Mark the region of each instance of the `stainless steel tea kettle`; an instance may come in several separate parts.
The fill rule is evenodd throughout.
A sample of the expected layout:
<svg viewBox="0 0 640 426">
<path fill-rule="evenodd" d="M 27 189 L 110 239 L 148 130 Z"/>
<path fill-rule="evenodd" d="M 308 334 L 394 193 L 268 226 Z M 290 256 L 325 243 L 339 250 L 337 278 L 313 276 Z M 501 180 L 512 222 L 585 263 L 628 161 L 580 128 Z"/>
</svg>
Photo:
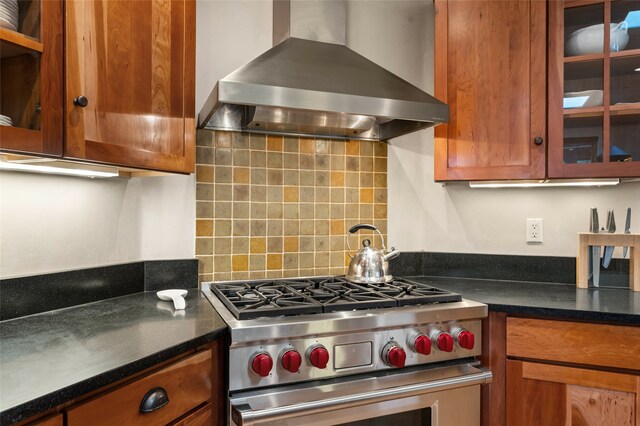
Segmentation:
<svg viewBox="0 0 640 426">
<path fill-rule="evenodd" d="M 347 241 L 347 245 L 351 259 L 346 278 L 350 282 L 365 284 L 372 283 L 383 283 L 392 281 L 393 277 L 388 272 L 388 261 L 398 257 L 401 253 L 393 248 L 387 253 L 382 234 L 375 225 L 365 224 L 358 224 L 348 230 Z M 382 250 L 372 247 L 370 239 L 364 239 L 362 242 L 363 247 L 354 255 L 351 254 L 351 248 L 349 242 L 349 236 L 363 229 L 375 231 L 380 235 L 382 243 Z"/>
</svg>

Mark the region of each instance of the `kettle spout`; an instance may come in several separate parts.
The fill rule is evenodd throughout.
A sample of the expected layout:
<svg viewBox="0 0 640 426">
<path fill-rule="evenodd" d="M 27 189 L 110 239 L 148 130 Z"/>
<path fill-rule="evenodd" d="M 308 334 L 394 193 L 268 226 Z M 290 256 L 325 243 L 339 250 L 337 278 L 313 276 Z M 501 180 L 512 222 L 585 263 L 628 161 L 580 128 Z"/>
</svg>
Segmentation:
<svg viewBox="0 0 640 426">
<path fill-rule="evenodd" d="M 387 261 L 392 260 L 396 258 L 400 255 L 401 252 L 396 250 L 393 248 L 390 249 L 392 250 L 383 257 L 384 261 Z"/>
</svg>

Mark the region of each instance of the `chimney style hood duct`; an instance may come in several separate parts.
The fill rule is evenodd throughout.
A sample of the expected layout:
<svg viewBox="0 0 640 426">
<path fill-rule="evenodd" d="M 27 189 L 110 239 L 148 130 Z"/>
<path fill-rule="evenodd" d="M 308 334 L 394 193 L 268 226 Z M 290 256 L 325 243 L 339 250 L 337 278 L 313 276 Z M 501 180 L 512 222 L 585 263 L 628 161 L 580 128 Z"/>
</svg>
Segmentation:
<svg viewBox="0 0 640 426">
<path fill-rule="evenodd" d="M 218 81 L 198 116 L 200 128 L 273 134 L 364 140 L 385 140 L 448 121 L 449 113 L 448 106 L 430 95 L 348 48 L 344 44 L 346 28 L 346 5 L 344 1 L 291 2 L 274 0 L 274 44 L 278 44 L 257 58 Z M 318 19 L 325 21 L 314 25 Z M 308 38 L 324 39 L 319 41 Z"/>
</svg>

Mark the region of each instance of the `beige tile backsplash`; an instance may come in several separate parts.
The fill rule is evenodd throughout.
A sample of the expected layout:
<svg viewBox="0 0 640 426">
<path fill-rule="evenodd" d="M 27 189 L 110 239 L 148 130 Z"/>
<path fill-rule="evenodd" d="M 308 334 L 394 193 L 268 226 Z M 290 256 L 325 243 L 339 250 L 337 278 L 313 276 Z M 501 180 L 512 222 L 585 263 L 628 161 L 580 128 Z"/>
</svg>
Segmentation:
<svg viewBox="0 0 640 426">
<path fill-rule="evenodd" d="M 199 130 L 197 138 L 196 166 L 196 255 L 200 260 L 200 281 L 345 274 L 349 259 L 346 248 L 347 229 L 358 223 L 373 223 L 387 237 L 387 146 L 384 142 L 347 141 L 259 135 L 203 130 Z M 351 236 L 352 247 L 359 247 L 362 231 L 358 238 Z M 379 248 L 379 238 L 375 235 L 372 242 Z"/>
</svg>

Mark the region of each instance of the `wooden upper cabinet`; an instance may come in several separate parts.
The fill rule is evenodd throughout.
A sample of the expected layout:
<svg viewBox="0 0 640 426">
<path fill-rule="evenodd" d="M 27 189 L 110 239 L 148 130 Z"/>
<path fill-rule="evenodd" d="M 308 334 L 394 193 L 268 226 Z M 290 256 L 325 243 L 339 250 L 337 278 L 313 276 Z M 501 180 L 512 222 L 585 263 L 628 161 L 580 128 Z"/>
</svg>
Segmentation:
<svg viewBox="0 0 640 426">
<path fill-rule="evenodd" d="M 436 0 L 435 37 L 435 96 L 450 106 L 450 122 L 435 128 L 435 179 L 440 181 L 451 180 L 537 179 L 545 178 L 546 137 L 546 2 L 537 0 L 473 1 L 462 0 L 458 1 Z"/>
<path fill-rule="evenodd" d="M 579 178 L 640 177 L 640 68 L 640 29 L 630 16 L 640 13 L 640 0 L 613 1 L 605 0 L 549 1 L 549 68 L 548 73 L 549 131 L 548 174 L 550 178 Z M 611 26 L 611 32 L 602 30 Z"/>
<path fill-rule="evenodd" d="M 23 0 L 18 2 L 18 20 L 16 29 L 0 28 L 0 114 L 11 119 L 11 126 L 0 125 L 0 149 L 5 151 L 58 157 L 62 155 L 63 139 L 62 114 L 63 70 L 63 41 L 62 0 Z"/>
<path fill-rule="evenodd" d="M 195 124 L 195 0 L 67 0 L 65 4 L 66 58 L 65 139 L 64 157 L 131 167 L 176 172 L 189 173 L 194 170 Z"/>
</svg>

